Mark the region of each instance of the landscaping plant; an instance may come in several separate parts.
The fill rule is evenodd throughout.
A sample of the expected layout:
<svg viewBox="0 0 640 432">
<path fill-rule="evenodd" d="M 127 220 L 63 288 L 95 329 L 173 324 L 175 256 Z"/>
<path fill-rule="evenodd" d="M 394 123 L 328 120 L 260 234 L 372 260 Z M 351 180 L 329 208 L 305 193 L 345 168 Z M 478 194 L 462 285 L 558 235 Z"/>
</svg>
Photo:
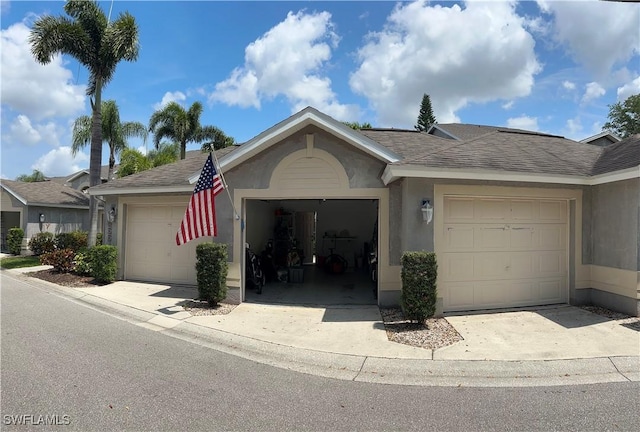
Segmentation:
<svg viewBox="0 0 640 432">
<path fill-rule="evenodd" d="M 75 254 L 73 250 L 66 248 L 68 249 L 60 249 L 45 253 L 40 256 L 40 260 L 41 264 L 46 265 L 51 265 L 55 271 L 62 273 L 67 273 L 73 271 L 74 267 L 74 260 Z"/>
<path fill-rule="evenodd" d="M 14 255 L 20 255 L 22 246 L 22 242 L 24 237 L 24 232 L 21 228 L 17 227 L 12 227 L 14 228 L 10 228 L 7 234 L 7 245 L 10 253 Z"/>
<path fill-rule="evenodd" d="M 70 249 L 77 252 L 83 248 L 86 248 L 88 244 L 88 232 L 84 231 L 73 231 L 66 233 L 60 233 L 55 236 L 54 241 L 55 247 L 58 249 Z"/>
<path fill-rule="evenodd" d="M 116 278 L 117 270 L 117 247 L 110 245 L 98 245 L 88 249 L 88 257 L 92 267 L 92 275 L 98 282 L 107 283 L 113 282 Z"/>
<path fill-rule="evenodd" d="M 38 256 L 55 250 L 55 246 L 54 235 L 49 232 L 40 232 L 33 236 L 28 242 L 28 246 L 34 255 Z"/>
<path fill-rule="evenodd" d="M 204 300 L 208 302 L 210 306 L 215 306 L 227 297 L 227 287 L 226 282 L 228 270 L 227 253 L 227 245 L 209 242 L 200 243 L 196 248 L 196 265 L 197 283 L 200 300 Z"/>
<path fill-rule="evenodd" d="M 437 271 L 437 263 L 435 253 L 429 252 L 405 252 L 402 256 L 401 262 L 402 266 L 401 274 L 402 284 L 401 306 L 406 319 L 416 321 L 421 324 L 428 318 L 435 315 L 437 291 L 436 287 Z"/>
</svg>

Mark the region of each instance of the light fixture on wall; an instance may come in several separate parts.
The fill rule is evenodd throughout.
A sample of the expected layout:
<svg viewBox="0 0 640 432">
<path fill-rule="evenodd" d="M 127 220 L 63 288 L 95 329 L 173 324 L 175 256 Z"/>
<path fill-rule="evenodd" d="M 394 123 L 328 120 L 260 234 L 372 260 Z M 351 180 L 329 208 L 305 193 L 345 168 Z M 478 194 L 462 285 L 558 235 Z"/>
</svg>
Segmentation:
<svg viewBox="0 0 640 432">
<path fill-rule="evenodd" d="M 423 221 L 427 221 L 427 224 L 431 222 L 433 217 L 433 206 L 430 201 L 431 200 L 425 199 L 421 200 L 421 205 L 420 209 L 423 217 Z"/>
<path fill-rule="evenodd" d="M 44 223 L 45 221 L 45 217 L 44 213 L 40 213 L 39 216 L 39 221 L 40 223 Z"/>
<path fill-rule="evenodd" d="M 107 214 L 107 218 L 108 222 L 112 222 L 111 223 L 115 221 L 117 216 L 117 210 L 115 206 L 111 206 L 111 208 L 108 212 Z"/>
</svg>

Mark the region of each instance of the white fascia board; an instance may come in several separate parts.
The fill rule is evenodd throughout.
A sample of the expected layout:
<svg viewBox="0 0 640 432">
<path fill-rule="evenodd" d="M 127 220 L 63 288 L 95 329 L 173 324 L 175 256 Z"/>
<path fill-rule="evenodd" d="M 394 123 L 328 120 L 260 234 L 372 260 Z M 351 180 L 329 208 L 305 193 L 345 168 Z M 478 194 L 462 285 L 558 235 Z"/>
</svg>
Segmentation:
<svg viewBox="0 0 640 432">
<path fill-rule="evenodd" d="M 59 204 L 43 203 L 39 203 L 35 202 L 37 203 L 29 203 L 28 205 L 31 207 L 37 207 L 58 208 L 80 209 L 84 209 L 88 210 L 90 206 L 74 205 Z"/>
<path fill-rule="evenodd" d="M 5 185 L 3 183 L 2 188 L 4 189 L 9 193 L 14 196 L 17 200 L 21 202 L 22 204 L 27 205 L 27 200 L 18 194 L 16 193 Z"/>
<path fill-rule="evenodd" d="M 147 194 L 183 193 L 187 192 L 189 193 L 193 193 L 193 187 L 190 185 L 182 185 L 180 186 L 154 187 L 134 188 L 124 188 L 102 189 L 93 191 L 89 187 L 89 195 L 97 196 L 118 195 Z"/>
<path fill-rule="evenodd" d="M 640 166 L 609 173 L 599 175 L 589 178 L 589 185 L 597 185 L 636 178 L 640 178 Z"/>
<path fill-rule="evenodd" d="M 547 174 L 481 170 L 431 168 L 415 166 L 396 166 L 388 165 L 385 169 L 381 178 L 385 185 L 404 177 L 475 180 L 515 182 L 548 183 L 582 185 L 595 185 L 635 178 L 640 178 L 640 166 L 592 177 L 561 175 L 553 175 Z"/>
<path fill-rule="evenodd" d="M 429 134 L 431 134 L 431 130 L 436 129 L 449 136 L 453 139 L 458 141 L 462 141 L 461 139 L 451 133 L 440 127 L 436 124 L 435 124 L 431 126 L 427 132 Z"/>
<path fill-rule="evenodd" d="M 326 118 L 314 110 L 308 110 L 300 115 L 292 118 L 273 130 L 267 130 L 264 135 L 260 135 L 254 140 L 241 145 L 239 149 L 235 150 L 226 157 L 221 158 L 220 169 L 224 171 L 232 169 L 244 161 L 280 141 L 283 136 L 288 136 L 302 129 L 308 125 L 314 125 L 332 134 L 340 137 L 357 148 L 387 163 L 392 163 L 400 160 L 399 156 L 383 146 L 359 133 L 351 128 L 338 122 L 327 116 Z M 199 178 L 200 171 L 189 177 L 189 181 L 192 185 Z"/>
</svg>

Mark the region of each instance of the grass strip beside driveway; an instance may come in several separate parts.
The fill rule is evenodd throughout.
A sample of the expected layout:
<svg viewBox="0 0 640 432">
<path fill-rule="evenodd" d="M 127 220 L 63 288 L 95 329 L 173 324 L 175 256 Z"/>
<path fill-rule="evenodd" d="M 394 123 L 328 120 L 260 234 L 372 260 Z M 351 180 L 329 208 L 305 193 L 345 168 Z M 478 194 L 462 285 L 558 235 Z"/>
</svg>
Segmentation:
<svg viewBox="0 0 640 432">
<path fill-rule="evenodd" d="M 7 257 L 0 259 L 0 267 L 6 269 L 11 269 L 28 267 L 32 267 L 41 265 L 39 257 L 35 256 L 15 256 L 13 257 Z"/>
</svg>

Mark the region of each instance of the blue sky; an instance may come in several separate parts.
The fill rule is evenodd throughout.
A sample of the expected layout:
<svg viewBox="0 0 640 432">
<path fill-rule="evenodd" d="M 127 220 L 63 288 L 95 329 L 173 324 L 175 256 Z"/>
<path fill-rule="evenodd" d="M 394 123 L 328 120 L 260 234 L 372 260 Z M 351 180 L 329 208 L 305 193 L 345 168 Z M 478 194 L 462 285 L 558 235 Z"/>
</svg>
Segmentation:
<svg viewBox="0 0 640 432">
<path fill-rule="evenodd" d="M 163 103 L 174 100 L 188 107 L 197 100 L 204 104 L 203 124 L 217 126 L 242 143 L 310 104 L 340 121 L 368 122 L 377 127 L 414 128 L 423 93 L 429 93 L 439 123 L 457 122 L 506 126 L 549 132 L 577 140 L 599 133 L 608 116 L 608 106 L 640 91 L 640 4 L 589 1 L 467 2 L 425 2 L 349 1 L 319 2 L 113 1 L 113 17 L 126 9 L 137 19 L 140 35 L 140 58 L 134 63 L 121 62 L 102 96 L 118 102 L 122 120 L 148 123 L 150 115 Z M 87 73 L 73 58 L 61 57 L 45 67 L 34 63 L 26 40 L 32 23 L 43 14 L 63 15 L 63 1 L 12 1 L 1 1 L 1 177 L 10 179 L 38 168 L 50 177 L 64 175 L 89 167 L 88 148 L 74 157 L 70 153 L 71 126 L 76 117 L 91 113 L 85 91 Z M 100 1 L 107 13 L 112 1 Z M 144 148 L 142 141 L 134 140 L 129 145 Z M 103 147 L 104 164 L 109 152 Z"/>
</svg>

